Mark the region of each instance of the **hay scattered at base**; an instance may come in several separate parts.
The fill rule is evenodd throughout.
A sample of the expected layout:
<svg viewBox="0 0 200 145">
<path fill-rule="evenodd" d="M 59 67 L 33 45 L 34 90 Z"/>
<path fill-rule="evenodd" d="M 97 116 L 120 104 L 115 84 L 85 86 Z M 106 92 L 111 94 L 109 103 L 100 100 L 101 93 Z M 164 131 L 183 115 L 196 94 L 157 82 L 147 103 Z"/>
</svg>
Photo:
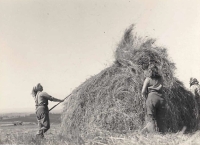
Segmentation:
<svg viewBox="0 0 200 145">
<path fill-rule="evenodd" d="M 145 98 L 142 98 L 141 93 L 142 85 L 146 75 L 145 70 L 147 69 L 148 65 L 153 63 L 158 66 L 164 80 L 164 96 L 167 102 L 166 109 L 166 131 L 171 131 L 176 132 L 180 130 L 185 126 L 187 126 L 187 130 L 190 131 L 195 130 L 197 120 L 195 119 L 194 102 L 193 97 L 191 93 L 185 89 L 182 83 L 178 79 L 174 77 L 175 64 L 168 59 L 167 49 L 161 47 L 155 46 L 155 40 L 151 39 L 144 39 L 139 37 L 134 33 L 132 32 L 133 26 L 126 30 L 124 35 L 116 50 L 115 55 L 116 60 L 113 65 L 105 69 L 96 75 L 87 80 L 73 91 L 73 95 L 64 103 L 64 110 L 62 114 L 61 130 L 62 134 L 73 140 L 78 138 L 91 139 L 108 134 L 112 134 L 116 133 L 123 134 L 129 133 L 142 128 L 145 123 Z"/>
</svg>

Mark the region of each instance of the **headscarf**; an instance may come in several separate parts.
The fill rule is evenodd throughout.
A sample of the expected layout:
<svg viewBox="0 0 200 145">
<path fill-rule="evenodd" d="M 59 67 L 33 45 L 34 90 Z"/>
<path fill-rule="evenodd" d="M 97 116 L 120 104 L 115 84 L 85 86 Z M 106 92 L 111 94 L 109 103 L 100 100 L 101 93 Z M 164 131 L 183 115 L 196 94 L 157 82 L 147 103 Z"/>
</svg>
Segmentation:
<svg viewBox="0 0 200 145">
<path fill-rule="evenodd" d="M 41 85 L 39 82 L 37 85 L 33 87 L 32 92 L 32 96 L 35 97 L 36 97 L 37 92 L 40 91 Z"/>
<path fill-rule="evenodd" d="M 192 86 L 194 84 L 199 84 L 198 80 L 195 78 L 190 78 L 190 86 Z"/>
</svg>

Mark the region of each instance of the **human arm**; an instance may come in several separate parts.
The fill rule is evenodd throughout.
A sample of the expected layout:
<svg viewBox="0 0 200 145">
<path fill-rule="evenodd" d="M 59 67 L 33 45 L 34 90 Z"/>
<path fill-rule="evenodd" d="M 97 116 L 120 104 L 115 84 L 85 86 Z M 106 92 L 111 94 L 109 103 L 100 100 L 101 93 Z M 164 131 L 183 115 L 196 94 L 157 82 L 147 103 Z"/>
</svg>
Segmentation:
<svg viewBox="0 0 200 145">
<path fill-rule="evenodd" d="M 59 99 L 52 97 L 52 101 L 57 102 L 63 102 L 64 100 Z"/>
<path fill-rule="evenodd" d="M 53 97 L 45 92 L 42 92 L 41 97 L 42 95 L 45 99 L 56 102 L 63 102 L 65 100 L 61 100 Z"/>
<path fill-rule="evenodd" d="M 142 90 L 141 94 L 143 95 L 141 96 L 147 98 L 147 88 L 149 83 L 149 79 L 147 78 L 146 78 L 143 84 Z"/>
</svg>

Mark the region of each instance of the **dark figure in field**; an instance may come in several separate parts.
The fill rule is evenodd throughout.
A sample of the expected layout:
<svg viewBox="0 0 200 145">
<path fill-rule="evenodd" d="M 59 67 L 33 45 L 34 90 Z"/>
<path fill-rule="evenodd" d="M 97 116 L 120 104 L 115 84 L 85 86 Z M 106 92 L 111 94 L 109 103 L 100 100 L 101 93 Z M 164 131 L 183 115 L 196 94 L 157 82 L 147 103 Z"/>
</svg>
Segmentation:
<svg viewBox="0 0 200 145">
<path fill-rule="evenodd" d="M 147 125 L 146 127 L 148 131 L 149 132 L 155 132 L 159 131 L 160 132 L 164 132 L 164 123 L 165 105 L 165 100 L 162 96 L 162 92 L 163 82 L 162 78 L 159 74 L 158 72 L 158 68 L 154 65 L 150 65 L 148 68 L 148 72 L 149 76 L 147 77 L 146 78 L 143 84 L 142 93 L 143 97 L 147 98 L 146 99 L 147 120 Z"/>
<path fill-rule="evenodd" d="M 190 78 L 190 90 L 194 96 L 194 98 L 193 98 L 195 102 L 195 106 L 196 118 L 200 119 L 199 118 L 199 114 L 200 110 L 198 109 L 200 109 L 199 104 L 200 106 L 200 86 L 198 80 L 195 78 Z M 198 122 L 198 127 L 199 129 L 200 125 Z"/>
<path fill-rule="evenodd" d="M 36 110 L 36 115 L 38 122 L 39 130 L 36 135 L 36 137 L 44 138 L 44 134 L 50 127 L 49 111 L 48 106 L 48 100 L 56 102 L 63 102 L 63 100 L 58 99 L 51 96 L 45 92 L 41 92 L 43 91 L 43 88 L 41 84 L 40 83 L 38 84 L 34 87 L 33 86 L 32 94 L 35 100 Z"/>
</svg>

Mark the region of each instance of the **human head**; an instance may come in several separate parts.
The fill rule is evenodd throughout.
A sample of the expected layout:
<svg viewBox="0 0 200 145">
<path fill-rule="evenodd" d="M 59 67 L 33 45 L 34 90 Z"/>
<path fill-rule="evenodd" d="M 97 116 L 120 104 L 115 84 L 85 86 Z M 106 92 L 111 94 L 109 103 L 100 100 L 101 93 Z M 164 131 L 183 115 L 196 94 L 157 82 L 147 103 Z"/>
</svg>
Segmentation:
<svg viewBox="0 0 200 145">
<path fill-rule="evenodd" d="M 33 97 L 35 97 L 38 91 L 43 91 L 43 87 L 39 82 L 37 85 L 33 87 L 32 92 Z"/>
<path fill-rule="evenodd" d="M 43 87 L 39 82 L 36 86 L 38 92 L 39 91 L 43 91 Z"/>
<path fill-rule="evenodd" d="M 148 69 L 148 73 L 150 78 L 157 78 L 161 77 L 158 71 L 158 67 L 157 66 L 152 64 L 153 65 L 149 65 Z"/>
<path fill-rule="evenodd" d="M 190 86 L 191 86 L 195 84 L 199 84 L 198 80 L 195 78 L 190 78 Z"/>
</svg>

